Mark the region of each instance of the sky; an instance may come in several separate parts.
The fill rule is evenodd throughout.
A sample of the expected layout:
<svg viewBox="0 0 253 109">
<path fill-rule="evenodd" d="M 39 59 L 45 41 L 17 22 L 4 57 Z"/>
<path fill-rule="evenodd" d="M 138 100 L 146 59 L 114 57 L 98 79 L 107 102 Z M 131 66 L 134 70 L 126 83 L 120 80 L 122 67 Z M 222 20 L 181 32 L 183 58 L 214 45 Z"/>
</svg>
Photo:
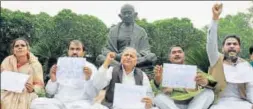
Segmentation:
<svg viewBox="0 0 253 109">
<path fill-rule="evenodd" d="M 116 24 L 121 21 L 118 15 L 120 11 L 121 6 L 127 3 L 133 5 L 138 13 L 138 16 L 140 19 L 145 18 L 149 22 L 153 22 L 153 21 L 167 18 L 171 18 L 176 17 L 181 18 L 186 17 L 190 19 L 196 28 L 201 28 L 210 23 L 212 17 L 212 13 L 211 9 L 214 3 L 223 3 L 223 11 L 220 17 L 224 17 L 227 15 L 234 15 L 239 12 L 243 12 L 247 13 L 248 8 L 253 5 L 251 1 L 1 1 L 1 7 L 9 9 L 14 11 L 19 10 L 23 12 L 29 12 L 33 14 L 38 14 L 41 12 L 45 12 L 52 16 L 56 15 L 60 11 L 63 9 L 70 9 L 74 12 L 78 14 L 87 14 L 92 15 L 97 17 L 101 20 L 109 27 L 113 24 Z"/>
</svg>

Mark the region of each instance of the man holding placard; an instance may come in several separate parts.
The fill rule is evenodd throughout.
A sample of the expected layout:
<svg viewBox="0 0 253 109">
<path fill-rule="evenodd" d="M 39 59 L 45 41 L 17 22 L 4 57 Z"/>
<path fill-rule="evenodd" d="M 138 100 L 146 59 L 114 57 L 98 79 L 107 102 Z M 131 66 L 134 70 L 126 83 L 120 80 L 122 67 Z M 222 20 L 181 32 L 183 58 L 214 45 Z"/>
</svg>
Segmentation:
<svg viewBox="0 0 253 109">
<path fill-rule="evenodd" d="M 212 88 L 212 83 L 215 83 L 211 76 L 208 75 L 197 69 L 197 67 L 192 65 L 184 65 L 185 61 L 184 59 L 185 55 L 182 47 L 178 45 L 175 45 L 170 48 L 169 52 L 169 60 L 172 64 L 164 64 L 164 66 L 163 67 L 159 65 L 155 66 L 154 71 L 155 75 L 155 79 L 151 81 L 151 84 L 156 96 L 154 100 L 155 105 L 161 109 L 206 109 L 210 106 L 213 101 L 214 97 L 214 94 L 212 90 L 206 88 Z"/>
<path fill-rule="evenodd" d="M 106 106 L 110 109 L 148 109 L 152 108 L 152 102 L 151 98 L 153 97 L 152 90 L 147 76 L 144 72 L 139 69 L 135 67 L 137 63 L 137 51 L 133 48 L 127 47 L 123 52 L 122 56 L 121 57 L 121 64 L 118 66 L 109 67 L 109 66 L 114 59 L 115 59 L 116 55 L 114 52 L 109 52 L 107 55 L 106 59 L 103 64 L 99 69 L 97 74 L 94 76 L 93 87 L 94 85 L 97 93 L 104 88 L 107 87 L 107 88 L 104 101 L 102 101 L 102 104 Z"/>
<path fill-rule="evenodd" d="M 35 99 L 32 104 L 31 109 L 92 109 L 92 105 L 93 99 L 96 95 L 89 91 L 89 88 L 92 87 L 91 84 L 92 75 L 97 72 L 97 70 L 95 66 L 84 59 L 83 57 L 85 54 L 85 48 L 82 42 L 78 40 L 73 40 L 69 43 L 68 52 L 68 57 L 62 57 L 58 59 L 57 65 L 53 65 L 50 70 L 50 79 L 47 84 L 46 87 L 46 91 L 49 95 L 53 95 L 55 97 L 51 98 L 43 98 Z"/>
<path fill-rule="evenodd" d="M 249 63 L 243 59 L 239 57 L 241 43 L 240 41 L 240 37 L 236 35 L 227 35 L 222 43 L 222 50 L 223 54 L 219 53 L 218 48 L 218 33 L 217 35 L 218 27 L 218 23 L 219 17 L 222 11 L 222 4 L 215 4 L 212 9 L 213 16 L 212 18 L 212 22 L 209 29 L 207 39 L 207 52 L 210 63 L 210 67 L 209 72 L 215 79 L 217 81 L 217 85 L 215 87 L 215 97 L 217 101 L 215 103 L 211 108 L 212 109 L 252 109 L 253 107 L 253 70 Z"/>
</svg>

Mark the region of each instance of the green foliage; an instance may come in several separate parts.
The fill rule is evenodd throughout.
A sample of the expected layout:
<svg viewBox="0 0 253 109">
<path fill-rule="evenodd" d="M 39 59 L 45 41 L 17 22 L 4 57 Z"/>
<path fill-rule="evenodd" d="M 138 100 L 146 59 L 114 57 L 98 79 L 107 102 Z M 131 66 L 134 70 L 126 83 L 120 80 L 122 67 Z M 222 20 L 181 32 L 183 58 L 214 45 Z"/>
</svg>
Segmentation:
<svg viewBox="0 0 253 109">
<path fill-rule="evenodd" d="M 169 19 L 159 20 L 154 22 L 155 29 L 154 31 L 154 35 L 151 42 L 152 48 L 151 48 L 154 53 L 158 56 L 159 61 L 164 62 L 166 62 L 168 59 L 168 51 L 171 45 L 180 45 L 184 48 L 186 53 L 190 50 L 199 45 L 204 43 L 205 39 L 204 34 L 203 32 L 193 27 L 193 25 L 189 19 L 185 18 L 180 19 L 176 18 L 171 18 L 173 19 Z"/>
<path fill-rule="evenodd" d="M 155 26 L 154 27 L 153 23 L 146 22 L 148 21 L 146 19 L 142 19 L 140 20 L 136 20 L 136 23 L 140 26 L 144 28 L 147 33 L 147 35 L 150 39 L 150 42 L 152 40 L 154 36 L 154 32 Z"/>
<path fill-rule="evenodd" d="M 30 19 L 34 16 L 29 13 L 23 13 L 19 11 L 12 12 L 11 10 L 1 8 L 1 15 L 0 19 L 1 23 L 1 27 L 0 32 L 1 30 L 0 39 L 0 63 L 9 53 L 10 55 L 10 43 L 11 43 L 13 39 L 15 39 L 19 37 L 26 37 L 31 43 L 32 36 L 34 35 L 34 31 L 33 29 L 34 25 L 32 23 Z"/>
<path fill-rule="evenodd" d="M 30 42 L 32 52 L 39 57 L 40 62 L 44 65 L 44 72 L 47 72 L 47 68 L 48 60 L 53 57 L 57 58 L 60 56 L 66 55 L 68 42 L 73 39 L 79 39 L 86 45 L 86 55 L 89 60 L 94 63 L 96 58 L 101 52 L 102 47 L 106 44 L 106 34 L 108 33 L 108 29 L 102 21 L 96 17 L 91 15 L 79 15 L 68 9 L 63 9 L 56 16 L 51 16 L 43 12 L 35 15 L 18 11 L 10 11 L 10 10 L 1 8 L 1 22 L 0 53 L 0 62 L 9 54 L 11 41 L 16 38 L 21 37 L 26 37 Z M 145 29 L 147 33 L 151 47 L 151 51 L 158 56 L 158 63 L 168 62 L 168 51 L 170 46 L 178 44 L 184 47 L 186 56 L 186 62 L 189 64 L 195 64 L 203 71 L 207 72 L 209 64 L 205 46 L 206 44 L 206 35 L 208 27 L 207 25 L 200 30 L 194 27 L 189 18 L 171 18 L 169 19 L 163 19 L 155 21 L 151 23 L 144 19 L 137 19 L 136 23 Z M 219 22 L 219 45 L 221 48 L 221 42 L 226 35 L 231 34 L 236 34 L 241 36 L 242 44 L 242 51 L 241 56 L 244 58 L 248 58 L 248 48 L 252 45 L 253 39 L 253 5 L 249 9 L 249 13 L 238 13 L 235 15 L 228 15 L 224 18 L 221 18 Z"/>
<path fill-rule="evenodd" d="M 70 10 L 69 9 L 65 9 L 61 11 L 55 16 L 50 16 L 46 13 L 42 12 L 36 15 L 32 15 L 29 13 L 25 13 L 18 11 L 13 12 L 7 9 L 2 9 L 1 18 L 1 40 L 0 52 L 1 62 L 5 57 L 9 55 L 11 41 L 19 37 L 25 37 L 30 40 L 31 50 L 35 55 L 39 57 L 40 62 L 42 63 L 45 74 L 48 70 L 47 66 L 49 58 L 56 58 L 67 54 L 67 46 L 69 41 L 75 39 L 81 40 L 85 44 L 87 57 L 91 62 L 94 62 L 96 58 L 101 52 L 101 48 L 104 46 L 106 38 L 106 34 L 108 30 L 105 24 L 99 19 L 93 16 L 89 15 L 78 15 Z"/>
<path fill-rule="evenodd" d="M 201 45 L 190 50 L 188 52 L 186 55 L 186 63 L 189 64 L 193 65 L 197 65 L 199 69 L 200 69 L 204 72 L 207 73 L 208 71 L 208 69 L 210 65 L 207 54 L 206 50 L 206 46 L 205 44 L 201 44 Z"/>
<path fill-rule="evenodd" d="M 49 58 L 53 57 L 57 57 L 56 58 L 61 56 L 66 55 L 67 51 L 68 42 L 71 40 L 76 39 L 80 40 L 85 44 L 87 56 L 91 56 L 88 58 L 93 62 L 94 62 L 96 57 L 100 52 L 102 47 L 105 43 L 104 41 L 106 38 L 105 33 L 106 35 L 107 29 L 104 23 L 96 17 L 88 15 L 78 15 L 67 9 L 63 9 L 65 10 L 60 11 L 57 15 L 51 18 L 44 14 L 40 14 L 41 19 L 39 19 L 39 21 L 43 21 L 37 24 L 40 24 L 45 21 L 46 20 L 48 21 L 48 25 L 38 25 L 38 30 L 44 32 L 39 34 L 40 41 L 34 45 L 32 51 L 38 56 L 42 59 L 45 60 L 46 65 Z M 44 67 L 44 69 L 48 69 L 45 66 Z M 47 18 L 48 19 L 43 19 L 43 18 Z"/>
<path fill-rule="evenodd" d="M 147 19 L 138 20 L 136 21 L 138 25 L 139 25 L 145 29 L 147 33 L 149 38 L 150 38 L 151 50 L 153 52 L 158 56 L 158 63 L 163 63 L 168 61 L 168 53 L 169 47 L 173 45 L 178 44 L 184 47 L 186 56 L 186 62 L 189 64 L 197 65 L 200 69 L 206 72 L 208 68 L 209 64 L 207 54 L 205 49 L 205 45 L 206 37 L 204 32 L 199 30 L 198 29 L 193 27 L 193 25 L 190 20 L 186 18 L 181 19 L 175 18 L 171 18 L 173 19 L 168 19 L 158 20 L 153 23 L 149 23 L 145 20 Z"/>
<path fill-rule="evenodd" d="M 224 18 L 222 18 L 219 22 L 218 34 L 219 38 L 219 45 L 221 49 L 222 45 L 223 44 L 221 44 L 225 36 L 229 34 L 235 34 L 240 36 L 241 40 L 241 56 L 244 58 L 248 58 L 249 54 L 248 50 L 251 45 L 252 45 L 253 39 L 253 29 L 250 25 L 250 19 L 252 19 L 253 17 L 248 14 L 240 13 L 237 14 L 233 16 L 229 15 Z"/>
</svg>

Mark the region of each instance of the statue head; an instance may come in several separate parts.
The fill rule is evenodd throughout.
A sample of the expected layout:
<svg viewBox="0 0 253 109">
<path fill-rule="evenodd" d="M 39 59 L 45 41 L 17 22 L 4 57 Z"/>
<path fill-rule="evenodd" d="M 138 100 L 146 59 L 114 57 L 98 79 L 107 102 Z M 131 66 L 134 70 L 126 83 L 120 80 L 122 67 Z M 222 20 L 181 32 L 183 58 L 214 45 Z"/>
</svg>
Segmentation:
<svg viewBox="0 0 253 109">
<path fill-rule="evenodd" d="M 130 24 L 134 23 L 135 18 L 136 18 L 138 13 L 136 12 L 135 11 L 134 7 L 133 6 L 129 4 L 126 4 L 121 7 L 121 11 L 119 15 L 120 19 L 121 17 L 122 22 L 126 24 L 126 25 L 130 25 Z"/>
</svg>

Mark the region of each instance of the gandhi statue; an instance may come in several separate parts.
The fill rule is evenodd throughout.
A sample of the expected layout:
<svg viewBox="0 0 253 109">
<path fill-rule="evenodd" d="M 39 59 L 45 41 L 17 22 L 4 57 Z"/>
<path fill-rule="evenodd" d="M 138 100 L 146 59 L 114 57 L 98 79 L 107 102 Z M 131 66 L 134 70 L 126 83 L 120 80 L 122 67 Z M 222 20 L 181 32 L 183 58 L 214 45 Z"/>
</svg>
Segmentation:
<svg viewBox="0 0 253 109">
<path fill-rule="evenodd" d="M 100 65 L 104 62 L 106 56 L 109 51 L 117 53 L 116 58 L 112 64 L 112 65 L 116 65 L 120 63 L 120 59 L 122 54 L 122 51 L 127 47 L 131 47 L 136 49 L 138 53 L 137 55 L 138 55 L 137 67 L 143 67 L 141 66 L 151 65 L 155 63 L 157 59 L 156 55 L 150 51 L 150 47 L 149 42 L 146 31 L 141 27 L 135 23 L 135 18 L 137 17 L 137 13 L 132 5 L 126 4 L 121 8 L 121 11 L 119 17 L 121 18 L 122 22 L 119 23 L 111 28 L 108 35 L 107 44 L 102 50 L 102 54 L 101 54 L 97 57 L 96 62 L 99 66 Z"/>
</svg>

